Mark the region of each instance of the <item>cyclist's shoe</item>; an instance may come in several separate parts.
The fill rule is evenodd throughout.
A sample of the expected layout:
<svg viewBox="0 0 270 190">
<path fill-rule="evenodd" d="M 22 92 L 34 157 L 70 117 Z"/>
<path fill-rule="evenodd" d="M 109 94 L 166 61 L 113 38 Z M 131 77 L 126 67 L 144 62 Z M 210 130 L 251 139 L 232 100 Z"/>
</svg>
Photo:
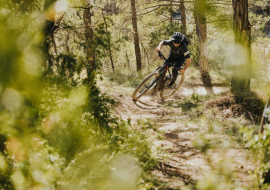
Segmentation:
<svg viewBox="0 0 270 190">
<path fill-rule="evenodd" d="M 172 88 L 174 86 L 175 82 L 170 82 L 167 86 L 168 88 Z"/>
</svg>

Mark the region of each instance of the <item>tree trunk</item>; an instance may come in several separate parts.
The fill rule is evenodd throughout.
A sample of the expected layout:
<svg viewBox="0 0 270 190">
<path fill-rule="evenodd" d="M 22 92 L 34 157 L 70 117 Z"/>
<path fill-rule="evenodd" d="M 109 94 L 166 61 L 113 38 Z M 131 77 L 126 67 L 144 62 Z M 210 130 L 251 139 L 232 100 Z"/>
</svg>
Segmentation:
<svg viewBox="0 0 270 190">
<path fill-rule="evenodd" d="M 132 17 L 133 33 L 134 39 L 135 51 L 137 66 L 137 71 L 140 71 L 142 66 L 141 61 L 141 56 L 139 43 L 139 39 L 137 25 L 136 6 L 135 8 L 136 5 L 135 0 L 131 0 L 131 5 Z"/>
<path fill-rule="evenodd" d="M 241 45 L 244 49 L 247 56 L 246 59 L 245 63 L 235 66 L 234 69 L 233 73 L 231 87 L 232 85 L 232 91 L 236 92 L 237 91 L 243 92 L 244 91 L 249 91 L 250 89 L 250 80 L 251 58 L 251 26 L 249 22 L 248 15 L 248 1 L 246 0 L 232 0 L 233 10 L 234 11 L 233 16 L 233 28 L 234 32 L 235 44 L 237 44 Z"/>
<path fill-rule="evenodd" d="M 173 25 L 173 4 L 172 6 L 173 0 L 171 0 L 170 11 L 170 24 Z"/>
<path fill-rule="evenodd" d="M 108 48 L 110 59 L 113 72 L 114 72 L 114 65 L 112 56 L 111 45 L 111 36 L 110 34 L 108 41 L 109 39 L 108 44 L 109 47 Z M 106 18 L 103 11 L 102 10 L 102 15 L 104 20 L 105 26 L 105 30 L 107 34 L 108 32 L 108 27 L 107 23 Z"/>
<path fill-rule="evenodd" d="M 126 60 L 128 64 L 128 68 L 131 69 L 130 61 L 129 58 L 127 50 L 127 46 L 125 42 L 125 50 Z"/>
<path fill-rule="evenodd" d="M 112 8 L 112 14 L 115 14 L 115 1 L 113 0 L 111 0 Z"/>
<path fill-rule="evenodd" d="M 196 27 L 196 31 L 198 39 L 199 47 L 199 61 L 200 71 L 202 79 L 203 85 L 211 88 L 212 90 L 212 84 L 209 73 L 208 64 L 208 60 L 205 54 L 205 53 L 207 50 L 207 28 L 206 23 L 205 10 L 206 0 L 196 0 L 195 3 L 194 12 Z"/>
<path fill-rule="evenodd" d="M 181 31 L 185 36 L 186 34 L 186 29 L 187 31 L 186 22 L 186 15 L 185 11 L 184 0 L 180 0 L 180 5 L 179 7 L 181 15 L 181 21 L 182 25 L 181 27 Z"/>
<path fill-rule="evenodd" d="M 50 54 L 51 43 L 52 45 L 53 43 L 55 50 L 55 44 L 54 33 L 57 28 L 59 28 L 60 27 L 56 25 L 55 18 L 55 14 L 50 14 L 47 18 L 45 22 L 43 30 L 44 34 L 44 42 L 43 47 L 44 57 L 47 61 L 48 63 L 48 67 L 45 69 L 50 72 L 52 71 L 53 61 L 52 57 Z M 43 9 L 45 12 L 48 8 L 55 0 L 45 0 Z"/>
<path fill-rule="evenodd" d="M 68 41 L 69 43 L 69 30 L 67 31 L 66 42 L 66 47 L 68 55 L 70 55 L 70 50 L 69 45 Z"/>
<path fill-rule="evenodd" d="M 141 44 L 141 45 L 144 50 L 148 63 L 148 70 L 150 70 L 150 65 L 148 55 L 146 50 L 142 43 Z"/>
<path fill-rule="evenodd" d="M 93 32 L 91 22 L 91 16 L 90 7 L 85 9 L 84 8 L 83 20 L 84 18 L 85 31 L 86 49 L 86 61 L 88 65 L 89 65 L 91 69 L 95 69 L 95 51 L 93 41 Z"/>
</svg>

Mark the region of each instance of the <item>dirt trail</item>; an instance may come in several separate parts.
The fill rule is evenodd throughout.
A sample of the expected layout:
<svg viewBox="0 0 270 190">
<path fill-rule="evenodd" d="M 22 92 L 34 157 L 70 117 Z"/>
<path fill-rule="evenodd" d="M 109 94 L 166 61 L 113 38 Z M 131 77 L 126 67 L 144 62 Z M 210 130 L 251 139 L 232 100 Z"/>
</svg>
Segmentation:
<svg viewBox="0 0 270 190">
<path fill-rule="evenodd" d="M 158 124 L 158 131 L 164 135 L 165 139 L 156 139 L 154 145 L 165 150 L 166 154 L 166 158 L 164 163 L 158 169 L 152 172 L 159 178 L 159 181 L 166 182 L 167 184 L 166 188 L 159 188 L 162 189 L 179 189 L 185 185 L 190 184 L 197 180 L 202 178 L 211 169 L 207 162 L 205 157 L 197 148 L 193 146 L 193 141 L 197 139 L 198 131 L 202 132 L 207 129 L 202 129 L 196 125 L 196 122 L 186 122 L 185 113 L 178 107 L 171 107 L 169 110 L 164 104 L 184 101 L 185 98 L 189 97 L 193 94 L 206 95 L 208 91 L 200 83 L 196 83 L 196 79 L 184 83 L 180 90 L 172 97 L 163 101 L 161 99 L 158 94 L 150 96 L 144 96 L 135 103 L 130 96 L 119 94 L 111 93 L 111 95 L 119 104 L 115 110 L 121 116 L 123 120 L 131 119 L 131 123 L 136 123 L 140 119 L 150 119 Z M 246 159 L 247 155 L 247 152 L 239 147 L 236 143 L 225 156 L 229 158 L 233 158 L 234 162 L 234 171 L 236 172 L 239 185 L 246 185 L 250 183 L 250 179 L 248 174 L 248 170 L 253 170 L 251 162 Z M 223 85 L 214 84 L 214 93 L 220 93 L 228 90 L 228 87 L 224 87 Z M 213 159 L 219 160 L 222 155 L 217 152 L 213 154 Z M 212 137 L 223 139 L 226 143 L 226 136 Z M 119 88 L 124 88 L 119 91 L 125 92 L 124 87 L 118 87 Z"/>
</svg>

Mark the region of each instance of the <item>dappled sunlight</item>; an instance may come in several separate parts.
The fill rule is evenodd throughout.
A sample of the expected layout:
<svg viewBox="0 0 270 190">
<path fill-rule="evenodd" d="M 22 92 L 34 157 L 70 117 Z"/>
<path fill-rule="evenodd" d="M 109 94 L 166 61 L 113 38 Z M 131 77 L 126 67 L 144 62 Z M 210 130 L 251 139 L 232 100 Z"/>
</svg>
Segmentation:
<svg viewBox="0 0 270 190">
<path fill-rule="evenodd" d="M 264 102 L 269 94 L 269 39 L 265 41 L 264 28 L 269 26 L 263 22 L 269 14 L 270 6 L 265 2 L 259 2 L 252 0 L 249 4 L 251 14 L 249 18 L 252 26 L 252 56 L 240 45 L 234 43 L 233 3 L 238 1 L 223 3 L 212 1 L 198 7 L 198 1 L 190 2 L 182 0 L 169 3 L 163 1 L 147 0 L 43 0 L 2 0 L 0 4 L 0 137 L 0 189 L 7 190 L 126 190 L 174 190 L 184 189 L 192 190 L 263 189 L 263 175 L 270 168 L 269 160 L 264 163 L 264 155 L 268 151 L 270 134 L 269 125 L 265 125 L 265 133 L 258 133 Z M 163 43 L 163 56 L 175 55 L 176 61 L 184 67 L 175 82 L 167 69 L 163 79 L 164 89 L 154 90 L 160 66 L 167 62 L 163 59 L 159 59 L 156 47 Z M 231 93 L 232 78 L 243 79 L 249 68 L 252 72 L 248 78 L 252 87 L 240 93 Z M 205 87 L 206 81 L 201 78 L 206 72 L 210 74 L 212 88 Z M 249 62 L 251 56 L 251 67 L 240 67 Z M 177 76 L 178 69 L 170 70 Z M 262 13 L 256 12 L 260 6 Z M 142 90 L 134 90 L 139 86 Z M 174 41 L 170 40 L 174 34 Z"/>
<path fill-rule="evenodd" d="M 249 56 L 247 51 L 242 45 L 238 44 L 229 44 L 226 48 L 226 54 L 225 63 L 232 66 L 240 66 L 248 62 L 248 56 Z"/>
<path fill-rule="evenodd" d="M 12 88 L 6 88 L 3 93 L 2 96 L 1 100 L 3 105 L 5 108 L 6 109 L 15 113 L 20 111 L 20 109 L 23 105 L 23 99 L 19 92 Z"/>
<path fill-rule="evenodd" d="M 68 10 L 69 4 L 69 0 L 57 0 L 54 5 L 55 6 L 53 6 L 56 11 L 59 12 L 66 12 Z"/>
<path fill-rule="evenodd" d="M 141 173 L 141 169 L 140 164 L 137 158 L 133 156 L 129 155 L 119 155 L 119 156 L 115 158 L 110 166 L 111 170 L 109 177 L 107 181 L 109 189 L 114 190 L 120 190 L 135 189 L 136 187 L 136 183 Z"/>
<path fill-rule="evenodd" d="M 209 93 L 206 87 L 201 86 L 197 86 L 193 87 L 192 86 L 184 85 L 184 86 L 180 88 L 178 92 L 173 95 L 173 97 L 181 95 L 188 96 L 193 95 L 191 94 L 205 95 L 209 94 Z M 219 94 L 223 92 L 227 91 L 231 88 L 229 87 L 213 87 L 214 94 Z"/>
<path fill-rule="evenodd" d="M 30 49 L 30 51 L 27 47 L 24 51 L 24 53 L 22 59 L 24 66 L 25 72 L 36 77 L 41 75 L 42 71 L 42 61 L 41 52 L 35 49 Z M 26 35 L 20 37 L 20 43 L 27 43 L 28 40 Z M 27 39 L 22 39 L 25 38 Z M 18 44 L 21 45 L 23 44 Z"/>
</svg>

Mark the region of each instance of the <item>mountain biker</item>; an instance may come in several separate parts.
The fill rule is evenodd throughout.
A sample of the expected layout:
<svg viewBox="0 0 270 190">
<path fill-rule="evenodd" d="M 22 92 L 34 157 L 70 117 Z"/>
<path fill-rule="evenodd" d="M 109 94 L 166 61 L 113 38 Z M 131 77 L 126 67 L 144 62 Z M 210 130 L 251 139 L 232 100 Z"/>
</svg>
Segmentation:
<svg viewBox="0 0 270 190">
<path fill-rule="evenodd" d="M 179 32 L 175 32 L 170 40 L 161 41 L 156 49 L 157 52 L 159 52 L 164 44 L 170 46 L 170 54 L 167 60 L 170 63 L 174 64 L 174 68 L 172 70 L 173 77 L 172 81 L 168 84 L 169 87 L 173 86 L 176 80 L 178 75 L 178 73 L 179 69 L 181 73 L 185 73 L 186 69 L 188 68 L 191 63 L 191 60 L 189 52 L 187 46 L 189 44 L 185 43 L 188 42 L 186 37 L 182 34 Z M 180 67 L 184 64 L 185 60 L 187 60 L 186 64 L 184 68 L 180 70 Z"/>
</svg>

